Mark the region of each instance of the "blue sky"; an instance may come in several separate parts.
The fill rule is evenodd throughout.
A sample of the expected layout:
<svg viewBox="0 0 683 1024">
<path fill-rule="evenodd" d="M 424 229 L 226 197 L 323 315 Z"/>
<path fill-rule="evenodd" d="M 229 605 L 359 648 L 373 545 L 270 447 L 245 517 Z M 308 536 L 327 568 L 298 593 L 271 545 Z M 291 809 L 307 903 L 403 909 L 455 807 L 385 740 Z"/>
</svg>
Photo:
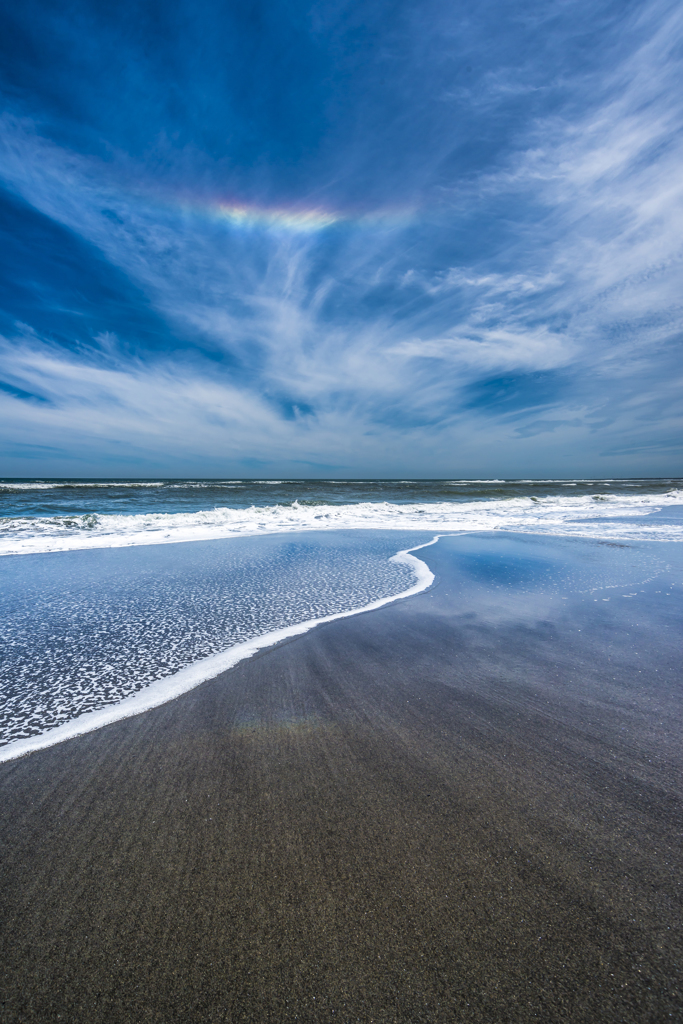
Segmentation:
<svg viewBox="0 0 683 1024">
<path fill-rule="evenodd" d="M 587 0 L 321 3 L 189 1 L 110 3 L 26 1 L 5 7 L 0 42 L 0 232 L 0 474 L 22 476 L 612 476 L 681 474 L 682 462 L 683 10 L 679 3 Z"/>
</svg>

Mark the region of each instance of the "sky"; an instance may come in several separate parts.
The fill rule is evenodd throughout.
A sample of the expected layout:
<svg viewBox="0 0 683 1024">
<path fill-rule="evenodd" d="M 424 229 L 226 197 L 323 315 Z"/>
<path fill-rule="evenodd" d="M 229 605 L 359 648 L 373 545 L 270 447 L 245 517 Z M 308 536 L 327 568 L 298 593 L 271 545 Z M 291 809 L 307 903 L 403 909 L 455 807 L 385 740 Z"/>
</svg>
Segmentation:
<svg viewBox="0 0 683 1024">
<path fill-rule="evenodd" d="M 682 475 L 683 7 L 667 0 L 562 0 L 164 1 L 23 0 L 3 7 L 0 41 L 0 475 L 23 477 L 605 477 Z"/>
</svg>

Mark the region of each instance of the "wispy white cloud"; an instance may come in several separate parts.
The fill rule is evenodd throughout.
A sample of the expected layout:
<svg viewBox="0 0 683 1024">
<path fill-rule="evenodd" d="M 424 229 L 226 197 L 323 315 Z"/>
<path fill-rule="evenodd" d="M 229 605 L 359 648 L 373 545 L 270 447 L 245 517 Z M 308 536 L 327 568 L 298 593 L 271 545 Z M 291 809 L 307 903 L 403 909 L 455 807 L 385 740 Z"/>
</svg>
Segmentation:
<svg viewBox="0 0 683 1024">
<path fill-rule="evenodd" d="M 586 96 L 587 112 L 571 117 L 556 116 L 536 123 L 532 145 L 513 158 L 509 167 L 485 181 L 483 187 L 509 194 L 532 192 L 548 213 L 539 222 L 534 256 L 537 273 L 563 284 L 554 304 L 569 306 L 569 299 L 604 323 L 623 312 L 627 318 L 656 311 L 680 323 L 680 273 L 683 250 L 683 179 L 679 171 L 683 160 L 683 96 L 679 88 L 681 65 L 679 52 L 683 36 L 683 15 L 678 5 L 655 3 L 642 10 L 632 31 L 641 35 L 642 44 L 601 80 L 598 99 Z M 545 242 L 546 260 L 539 264 L 541 243 Z"/>
<path fill-rule="evenodd" d="M 436 359 L 458 364 L 462 369 L 466 368 L 479 374 L 497 372 L 546 370 L 568 365 L 572 359 L 571 345 L 565 337 L 553 334 L 544 326 L 524 330 L 498 326 L 474 328 L 466 326 L 462 328 L 455 327 L 448 336 L 428 339 L 414 339 L 401 342 L 392 351 L 407 358 Z"/>
<path fill-rule="evenodd" d="M 4 425 L 14 439 L 56 437 L 93 452 L 102 444 L 119 445 L 158 461 L 172 451 L 188 461 L 210 451 L 212 459 L 260 458 L 375 467 L 379 458 L 399 461 L 408 436 L 416 465 L 428 451 L 435 471 L 457 455 L 474 463 L 492 446 L 521 467 L 549 456 L 548 437 L 570 462 L 577 443 L 598 466 L 601 451 L 651 450 L 638 434 L 671 439 L 680 428 L 675 398 L 680 357 L 674 337 L 681 329 L 680 275 L 683 252 L 683 99 L 677 86 L 683 15 L 674 5 L 651 3 L 624 30 L 641 40 L 600 76 L 575 77 L 571 105 L 519 132 L 499 166 L 447 187 L 422 180 L 423 212 L 408 227 L 353 227 L 317 235 L 257 228 L 242 231 L 173 202 L 172 193 L 137 183 L 131 160 L 115 154 L 109 162 L 74 153 L 42 137 L 38 124 L 7 115 L 0 125 L 2 181 L 35 209 L 83 239 L 139 288 L 187 355 L 163 356 L 143 351 L 138 339 L 99 332 L 88 349 L 62 350 L 48 340 L 19 334 L 1 343 L 6 380 L 20 391 L 43 396 L 42 403 L 7 396 Z M 498 219 L 505 229 L 473 258 L 446 264 L 430 255 L 445 245 L 463 216 L 464 195 L 486 230 Z M 530 384 L 516 403 L 478 401 L 476 387 L 503 375 L 527 379 L 557 371 L 564 374 L 565 388 L 535 396 Z M 501 73 L 496 88 L 508 93 L 532 88 Z M 438 194 L 443 223 L 432 211 Z"/>
</svg>

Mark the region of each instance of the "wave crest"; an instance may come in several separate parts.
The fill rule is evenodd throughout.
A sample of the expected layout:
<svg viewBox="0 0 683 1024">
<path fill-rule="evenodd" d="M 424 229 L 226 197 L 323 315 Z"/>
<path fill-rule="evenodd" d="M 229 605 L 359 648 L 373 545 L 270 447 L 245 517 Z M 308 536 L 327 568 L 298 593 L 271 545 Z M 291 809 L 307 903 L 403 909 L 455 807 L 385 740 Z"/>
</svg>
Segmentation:
<svg viewBox="0 0 683 1024">
<path fill-rule="evenodd" d="M 664 507 L 683 504 L 683 490 L 673 490 L 665 494 L 567 496 L 563 497 L 512 497 L 483 501 L 398 504 L 385 501 L 336 505 L 300 502 L 284 505 L 252 506 L 246 509 L 224 507 L 196 512 L 95 515 L 6 519 L 0 529 L 0 555 L 169 543 L 310 530 L 387 529 L 447 532 L 478 532 L 490 530 L 625 540 L 647 539 L 667 541 L 683 539 L 683 524 L 649 518 Z"/>
</svg>

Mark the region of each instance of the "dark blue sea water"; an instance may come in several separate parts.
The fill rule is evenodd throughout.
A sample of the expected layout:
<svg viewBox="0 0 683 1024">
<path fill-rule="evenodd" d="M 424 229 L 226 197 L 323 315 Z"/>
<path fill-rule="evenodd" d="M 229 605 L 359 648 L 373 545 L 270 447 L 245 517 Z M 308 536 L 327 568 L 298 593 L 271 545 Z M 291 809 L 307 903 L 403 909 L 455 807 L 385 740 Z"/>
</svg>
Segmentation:
<svg viewBox="0 0 683 1024">
<path fill-rule="evenodd" d="M 683 503 L 683 481 L 671 479 L 635 480 L 398 480 L 231 480 L 155 480 L 143 481 L 0 480 L 0 554 L 20 554 L 86 548 L 174 542 L 315 529 L 510 529 L 515 531 L 585 535 L 602 531 L 588 525 L 612 517 L 643 517 L 662 507 Z"/>
<path fill-rule="evenodd" d="M 556 497 L 593 497 L 597 494 L 632 496 L 642 494 L 658 496 L 683 488 L 683 479 L 509 480 L 126 480 L 11 479 L 0 479 L 0 516 L 5 518 L 42 517 L 81 517 L 85 516 L 195 513 L 218 507 L 245 509 L 255 506 L 328 505 L 334 506 L 384 502 L 406 504 L 483 501 Z"/>
</svg>

